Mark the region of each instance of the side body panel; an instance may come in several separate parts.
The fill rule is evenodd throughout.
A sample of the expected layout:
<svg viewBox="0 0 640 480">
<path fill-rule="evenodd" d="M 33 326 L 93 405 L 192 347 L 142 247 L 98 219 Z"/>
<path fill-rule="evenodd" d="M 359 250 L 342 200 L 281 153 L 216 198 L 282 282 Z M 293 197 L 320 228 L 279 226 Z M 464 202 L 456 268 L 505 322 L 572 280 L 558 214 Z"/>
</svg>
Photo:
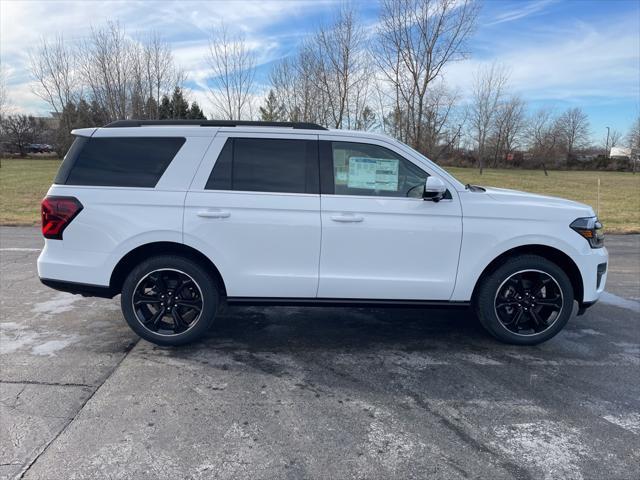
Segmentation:
<svg viewBox="0 0 640 480">
<path fill-rule="evenodd" d="M 596 283 L 597 273 L 597 265 L 608 261 L 606 248 L 592 249 L 587 241 L 568 226 L 575 218 L 593 216 L 594 212 L 589 207 L 560 199 L 548 198 L 543 202 L 534 198 L 528 198 L 516 192 L 503 191 L 499 194 L 466 191 L 460 193 L 463 212 L 464 232 L 456 287 L 451 299 L 455 301 L 466 301 L 470 300 L 477 281 L 486 267 L 496 258 L 507 251 L 520 246 L 539 245 L 555 248 L 569 256 L 577 266 L 581 273 L 584 287 L 584 302 L 595 301 L 604 288 L 606 276 L 598 289 Z"/>
<path fill-rule="evenodd" d="M 288 133 L 284 134 L 264 134 L 245 131 L 236 128 L 230 133 L 221 132 L 215 139 L 194 179 L 191 189 L 186 197 L 184 223 L 184 243 L 200 251 L 209 257 L 221 273 L 229 296 L 238 297 L 315 297 L 318 283 L 318 260 L 320 249 L 320 196 L 316 194 L 278 193 L 204 190 L 205 184 L 223 146 L 229 136 L 259 138 L 275 138 L 309 140 L 317 141 L 317 135 Z"/>
<path fill-rule="evenodd" d="M 434 202 L 416 198 L 344 195 L 322 195 L 322 243 L 318 297 L 325 298 L 435 300 L 449 300 L 454 289 L 462 234 L 462 219 L 457 190 L 443 178 L 453 198 Z M 418 159 L 410 157 L 390 143 L 373 140 L 365 140 L 360 142 L 386 147 L 415 164 L 431 176 L 435 172 Z M 337 141 L 359 141 L 333 134 L 322 139 Z"/>
<path fill-rule="evenodd" d="M 157 183 L 156 188 L 127 188 L 92 186 L 52 185 L 47 195 L 74 196 L 82 203 L 83 209 L 64 231 L 63 240 L 45 240 L 45 246 L 38 260 L 38 271 L 41 278 L 104 286 L 108 286 L 112 272 L 119 260 L 132 250 L 144 244 L 162 241 L 182 243 L 183 239 L 182 230 L 185 194 L 196 170 L 215 133 L 215 129 L 201 131 L 181 128 L 142 129 L 138 128 L 97 129 L 95 136 L 184 136 L 187 140 Z"/>
</svg>

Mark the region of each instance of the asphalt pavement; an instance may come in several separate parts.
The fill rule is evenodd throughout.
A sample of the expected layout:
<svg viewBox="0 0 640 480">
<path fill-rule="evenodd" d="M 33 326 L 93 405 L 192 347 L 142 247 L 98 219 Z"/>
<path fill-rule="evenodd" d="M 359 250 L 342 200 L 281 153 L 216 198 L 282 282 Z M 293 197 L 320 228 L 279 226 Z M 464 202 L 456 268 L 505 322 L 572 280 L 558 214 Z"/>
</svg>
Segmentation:
<svg viewBox="0 0 640 480">
<path fill-rule="evenodd" d="M 38 282 L 35 264 L 42 241 L 37 229 L 0 227 L 0 478 L 53 479 L 275 479 L 279 478 L 364 479 L 638 479 L 640 470 L 640 235 L 609 236 L 606 243 L 612 256 L 606 296 L 583 316 L 571 319 L 564 331 L 547 343 L 532 348 L 501 345 L 487 336 L 470 312 L 449 310 L 334 308 L 228 308 L 203 342 L 183 348 L 161 348 L 140 340 L 128 329 L 119 310 L 119 300 L 84 298 L 50 290 Z"/>
</svg>

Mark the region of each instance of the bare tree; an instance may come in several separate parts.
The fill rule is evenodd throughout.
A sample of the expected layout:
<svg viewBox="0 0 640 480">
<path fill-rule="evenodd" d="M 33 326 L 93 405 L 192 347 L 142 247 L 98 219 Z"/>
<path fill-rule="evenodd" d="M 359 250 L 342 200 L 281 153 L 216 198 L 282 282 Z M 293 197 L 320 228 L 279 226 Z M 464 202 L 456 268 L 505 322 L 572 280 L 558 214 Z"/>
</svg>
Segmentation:
<svg viewBox="0 0 640 480">
<path fill-rule="evenodd" d="M 44 100 L 57 115 L 61 115 L 66 106 L 78 99 L 82 90 L 82 85 L 78 70 L 77 56 L 73 48 L 66 43 L 62 35 L 58 35 L 50 41 L 43 39 L 37 49 L 29 53 L 30 72 L 35 81 L 33 92 L 39 97 Z"/>
<path fill-rule="evenodd" d="M 173 54 L 170 46 L 162 37 L 158 32 L 152 32 L 141 41 L 141 48 L 139 51 L 140 56 L 137 63 L 140 65 L 141 79 L 138 83 L 145 89 L 144 95 L 145 100 L 149 105 L 149 99 L 153 99 L 152 105 L 159 105 L 163 95 L 169 95 L 177 87 L 182 87 L 185 79 L 185 72 L 176 66 Z M 158 110 L 156 107 L 155 111 L 145 111 L 147 118 L 158 119 Z"/>
<path fill-rule="evenodd" d="M 525 125 L 525 103 L 519 96 L 512 96 L 500 103 L 495 113 L 495 117 L 492 136 L 494 153 L 494 167 L 496 167 L 499 160 L 503 160 L 507 154 L 512 153 L 519 146 Z"/>
<path fill-rule="evenodd" d="M 422 131 L 422 138 L 419 147 L 431 160 L 437 161 L 443 154 L 451 149 L 454 143 L 459 137 L 462 122 L 458 118 L 457 121 L 452 121 L 455 115 L 455 107 L 458 103 L 459 97 L 458 93 L 447 88 L 446 84 L 442 80 L 429 89 L 426 99 Z"/>
<path fill-rule="evenodd" d="M 632 170 L 635 175 L 637 169 L 637 165 L 640 161 L 640 115 L 634 122 L 626 138 L 626 144 L 630 151 L 630 157 L 632 164 Z"/>
<path fill-rule="evenodd" d="M 7 138 L 10 144 L 17 148 L 21 156 L 25 156 L 27 152 L 27 148 L 28 144 L 33 142 L 38 132 L 42 130 L 43 126 L 32 116 L 22 115 L 8 115 L 2 119 L 2 131 Z"/>
<path fill-rule="evenodd" d="M 542 165 L 545 175 L 548 175 L 546 166 L 546 162 L 554 157 L 560 142 L 561 134 L 557 127 L 557 122 L 551 110 L 543 108 L 535 112 L 529 121 L 526 130 L 526 134 L 529 144 L 529 149 L 532 154 Z"/>
<path fill-rule="evenodd" d="M 366 46 L 367 38 L 363 29 L 358 23 L 355 11 L 349 8 L 342 7 L 337 15 L 333 23 L 328 26 L 321 26 L 312 40 L 313 47 L 310 51 L 314 57 L 314 63 L 318 69 L 317 85 L 322 97 L 326 100 L 327 112 L 327 125 L 336 128 L 351 128 L 357 124 L 367 102 L 368 82 L 371 72 L 369 58 Z"/>
<path fill-rule="evenodd" d="M 254 89 L 254 82 L 256 63 L 255 54 L 248 46 L 243 35 L 232 36 L 225 25 L 221 24 L 212 31 L 209 41 L 209 49 L 208 64 L 212 71 L 212 84 L 209 89 L 210 98 L 218 114 L 226 119 L 235 120 L 251 117 L 251 94 Z"/>
<path fill-rule="evenodd" d="M 508 79 L 508 75 L 504 67 L 493 64 L 489 67 L 480 68 L 475 77 L 473 89 L 473 97 L 470 112 L 470 118 L 473 135 L 477 148 L 478 162 L 481 175 L 483 171 L 485 158 L 487 153 L 487 142 L 494 126 L 499 106 L 503 99 Z"/>
<path fill-rule="evenodd" d="M 4 68 L 4 66 L 0 64 L 0 121 L 4 117 L 6 108 L 8 103 L 8 97 L 6 83 L 6 74 Z"/>
<path fill-rule="evenodd" d="M 425 114 L 427 107 L 427 92 L 431 83 L 439 76 L 446 64 L 465 57 L 466 42 L 475 25 L 479 7 L 477 2 L 470 0 L 383 0 L 379 26 L 377 48 L 374 56 L 395 98 L 393 110 L 398 113 L 405 111 L 405 124 L 401 127 L 405 132 L 400 138 L 415 147 L 419 146 L 422 141 Z"/>
<path fill-rule="evenodd" d="M 587 145 L 589 141 L 590 130 L 590 126 L 587 114 L 580 107 L 575 107 L 567 110 L 558 118 L 558 127 L 562 137 L 562 145 L 569 157 L 573 154 L 575 150 L 583 147 Z"/>
<path fill-rule="evenodd" d="M 605 152 L 605 156 L 608 157 L 610 156 L 611 149 L 619 145 L 623 139 L 623 134 L 619 131 L 614 129 L 607 133 L 607 135 L 604 139 Z"/>
<path fill-rule="evenodd" d="M 89 89 L 91 97 L 106 111 L 110 120 L 126 118 L 130 110 L 131 88 L 134 75 L 135 55 L 135 45 L 127 35 L 124 29 L 119 23 L 109 22 L 106 27 L 100 29 L 92 28 L 90 36 L 81 46 L 80 61 L 83 79 Z"/>
</svg>

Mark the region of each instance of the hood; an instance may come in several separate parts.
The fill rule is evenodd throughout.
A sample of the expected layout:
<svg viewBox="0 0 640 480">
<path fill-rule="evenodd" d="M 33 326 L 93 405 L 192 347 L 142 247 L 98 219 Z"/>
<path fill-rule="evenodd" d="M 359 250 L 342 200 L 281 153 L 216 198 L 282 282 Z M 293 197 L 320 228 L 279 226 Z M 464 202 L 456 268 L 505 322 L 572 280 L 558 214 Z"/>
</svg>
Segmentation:
<svg viewBox="0 0 640 480">
<path fill-rule="evenodd" d="M 541 206 L 555 208 L 563 208 L 578 212 L 584 216 L 594 216 L 595 214 L 592 208 L 588 205 L 578 202 L 557 197 L 536 194 L 514 190 L 490 187 L 483 187 L 491 198 L 499 202 L 532 206 Z"/>
</svg>

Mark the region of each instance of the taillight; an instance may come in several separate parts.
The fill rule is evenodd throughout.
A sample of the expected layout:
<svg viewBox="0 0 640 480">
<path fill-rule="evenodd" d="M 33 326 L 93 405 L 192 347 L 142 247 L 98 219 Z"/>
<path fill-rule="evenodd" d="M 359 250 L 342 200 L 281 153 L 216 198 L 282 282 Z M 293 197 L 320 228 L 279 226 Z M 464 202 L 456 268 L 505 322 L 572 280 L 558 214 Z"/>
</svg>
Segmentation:
<svg viewBox="0 0 640 480">
<path fill-rule="evenodd" d="M 42 231 L 43 236 L 48 239 L 62 239 L 62 235 L 64 230 L 83 208 L 82 204 L 75 197 L 51 196 L 46 196 L 41 203 Z"/>
</svg>

